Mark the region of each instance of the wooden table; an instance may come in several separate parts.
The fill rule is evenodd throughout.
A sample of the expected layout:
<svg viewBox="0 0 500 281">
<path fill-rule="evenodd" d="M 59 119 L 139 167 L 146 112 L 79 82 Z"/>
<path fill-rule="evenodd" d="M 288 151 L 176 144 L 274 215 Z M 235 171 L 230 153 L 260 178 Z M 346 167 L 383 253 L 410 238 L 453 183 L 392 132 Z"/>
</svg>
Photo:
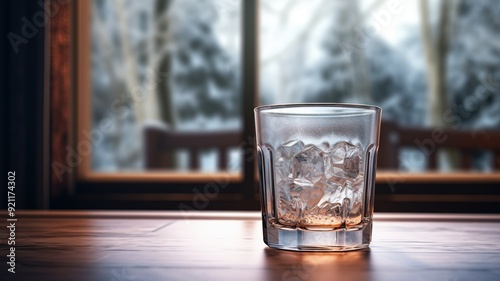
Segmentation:
<svg viewBox="0 0 500 281">
<path fill-rule="evenodd" d="M 16 274 L 7 273 L 4 230 L 1 237 L 2 251 L 0 280 L 124 281 L 197 280 L 383 280 L 423 280 L 427 281 L 500 280 L 500 215 L 432 215 L 376 214 L 372 244 L 370 250 L 339 253 L 299 253 L 270 249 L 262 241 L 260 214 L 255 212 L 243 213 L 195 213 L 189 216 L 171 212 L 26 212 L 19 214 L 16 230 Z"/>
</svg>

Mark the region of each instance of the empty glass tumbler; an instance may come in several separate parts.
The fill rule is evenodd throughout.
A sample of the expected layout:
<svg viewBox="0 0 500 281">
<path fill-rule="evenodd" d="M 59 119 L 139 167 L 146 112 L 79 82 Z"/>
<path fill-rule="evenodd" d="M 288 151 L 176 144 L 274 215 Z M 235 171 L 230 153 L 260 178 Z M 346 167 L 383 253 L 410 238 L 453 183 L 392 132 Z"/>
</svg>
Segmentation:
<svg viewBox="0 0 500 281">
<path fill-rule="evenodd" d="M 261 199 L 264 233 L 264 242 L 270 247 L 290 250 L 309 251 L 342 251 L 359 249 L 368 247 L 371 240 L 375 177 L 381 115 L 381 109 L 375 106 L 346 104 L 289 104 L 262 106 L 255 109 L 258 160 L 260 177 Z"/>
</svg>

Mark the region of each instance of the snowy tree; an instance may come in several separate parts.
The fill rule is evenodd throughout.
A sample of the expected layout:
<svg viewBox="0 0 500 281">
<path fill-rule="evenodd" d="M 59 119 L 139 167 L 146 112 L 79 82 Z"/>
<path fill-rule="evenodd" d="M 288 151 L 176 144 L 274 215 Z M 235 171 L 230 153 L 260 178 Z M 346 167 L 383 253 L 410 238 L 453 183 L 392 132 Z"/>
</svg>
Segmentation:
<svg viewBox="0 0 500 281">
<path fill-rule="evenodd" d="M 358 1 L 346 1 L 334 6 L 332 13 L 332 23 L 323 44 L 325 56 L 322 62 L 318 65 L 310 84 L 313 93 L 305 98 L 306 101 L 313 102 L 369 102 L 371 98 L 369 82 L 366 72 L 366 63 L 364 46 L 363 44 L 365 39 L 356 27 L 360 21 L 360 13 L 358 5 Z"/>
<path fill-rule="evenodd" d="M 431 20 L 431 14 L 428 0 L 420 0 L 421 30 L 427 69 L 426 69 L 428 80 L 428 108 L 429 112 L 428 117 L 428 123 L 433 126 L 443 127 L 445 124 L 443 123 L 442 116 L 448 107 L 447 96 L 446 71 L 446 64 L 450 38 L 450 28 L 454 12 L 454 2 L 450 0 L 444 0 L 440 1 L 437 12 L 438 18 L 434 27 Z"/>
<path fill-rule="evenodd" d="M 455 118 L 449 117 L 448 123 L 455 128 L 500 128 L 500 17 L 500 2 L 493 0 L 474 1 L 462 0 L 457 3 L 457 19 L 453 28 L 453 35 L 448 56 L 448 69 L 447 83 L 450 90 L 450 98 L 453 106 L 449 109 Z"/>
<path fill-rule="evenodd" d="M 94 144 L 92 159 L 92 167 L 99 170 L 131 169 L 139 169 L 141 165 L 141 154 L 140 131 L 136 125 L 143 122 L 157 111 L 149 105 L 156 104 L 154 95 L 145 90 L 145 83 L 148 77 L 147 64 L 142 63 L 140 59 L 144 57 L 143 46 L 147 40 L 149 33 L 145 32 L 148 28 L 148 23 L 140 19 L 150 19 L 151 11 L 151 1 L 145 1 L 146 5 L 139 5 L 135 2 L 119 0 L 110 1 L 102 0 L 95 0 L 92 4 L 92 109 L 92 127 L 98 128 L 101 121 L 112 120 L 114 130 L 110 133 L 104 134 L 102 141 Z M 150 90 L 155 87 L 146 87 Z"/>
<path fill-rule="evenodd" d="M 366 50 L 366 58 L 369 69 L 369 79 L 372 91 L 371 94 L 374 103 L 381 106 L 384 110 L 384 118 L 397 121 L 401 126 L 415 126 L 422 125 L 423 117 L 425 114 L 425 99 L 421 98 L 426 91 L 425 78 L 423 71 L 410 65 L 399 49 L 390 46 L 379 38 L 373 37 L 367 45 Z"/>
<path fill-rule="evenodd" d="M 176 13 L 171 22 L 172 33 L 170 43 L 172 61 L 171 62 L 171 84 L 175 107 L 176 126 L 195 121 L 215 119 L 224 120 L 239 118 L 240 106 L 239 77 L 239 64 L 235 64 L 236 60 L 226 53 L 217 40 L 212 22 L 219 16 L 217 7 L 207 1 L 175 1 L 174 6 Z M 197 127 L 202 130 L 206 125 L 202 122 Z"/>
<path fill-rule="evenodd" d="M 200 1 L 176 0 L 93 0 L 92 6 L 92 126 L 97 129 L 103 120 L 113 120 L 114 131 L 104 135 L 103 140 L 95 145 L 92 157 L 92 167 L 97 170 L 142 169 L 142 127 L 150 122 L 166 124 L 172 130 L 182 130 L 188 127 L 198 129 L 221 129 L 232 123 L 231 129 L 238 129 L 240 124 L 239 57 L 239 42 L 238 24 L 240 18 L 238 2 L 226 0 Z M 221 31 L 221 22 L 225 25 Z"/>
</svg>

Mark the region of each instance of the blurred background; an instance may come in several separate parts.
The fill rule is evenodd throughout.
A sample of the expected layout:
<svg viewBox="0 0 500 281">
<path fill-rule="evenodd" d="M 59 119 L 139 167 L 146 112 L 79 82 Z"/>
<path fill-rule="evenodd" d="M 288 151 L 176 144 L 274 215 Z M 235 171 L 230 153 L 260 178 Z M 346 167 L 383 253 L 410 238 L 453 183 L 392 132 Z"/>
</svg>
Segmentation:
<svg viewBox="0 0 500 281">
<path fill-rule="evenodd" d="M 13 0 L 0 3 L 0 32 L 6 36 L 1 48 L 0 102 L 2 171 L 16 170 L 19 175 L 19 206 L 29 208 L 143 209 L 258 209 L 259 198 L 255 156 L 253 108 L 258 105 L 304 102 L 325 102 L 373 104 L 384 108 L 377 176 L 377 211 L 397 211 L 462 212 L 472 210 L 482 212 L 500 211 L 500 172 L 500 0 L 281 0 L 265 1 L 221 0 L 133 0 L 45 1 Z M 199 202 L 199 193 L 216 184 L 217 194 Z"/>
<path fill-rule="evenodd" d="M 435 127 L 458 130 L 500 130 L 500 21 L 497 16 L 500 11 L 500 2 L 493 0 L 392 1 L 388 0 L 322 1 L 275 0 L 258 2 L 258 14 L 260 18 L 257 35 L 259 42 L 259 91 L 255 105 L 300 102 L 337 102 L 375 104 L 383 108 L 384 120 L 403 128 Z M 243 118 L 241 110 L 241 80 L 242 2 L 237 0 L 183 1 L 170 0 L 127 1 L 93 0 L 91 18 L 91 58 L 92 96 L 91 109 L 92 128 L 96 129 L 103 120 L 113 120 L 115 130 L 105 136 L 92 153 L 92 170 L 96 172 L 143 170 L 154 168 L 189 170 L 189 149 L 178 149 L 161 159 L 161 151 L 147 151 L 144 147 L 143 130 L 152 126 L 161 127 L 168 133 L 197 132 L 201 134 L 241 133 Z M 241 170 L 241 153 L 236 144 L 223 154 L 214 149 L 203 149 L 199 155 L 199 170 L 216 171 L 221 161 L 227 161 L 230 171 Z M 427 171 L 431 168 L 423 150 L 406 146 L 399 151 L 398 166 L 387 167 L 413 172 Z M 470 169 L 478 171 L 493 171 L 494 153 L 477 149 L 471 157 Z M 460 168 L 460 156 L 451 150 L 438 153 L 436 168 L 442 172 Z"/>
<path fill-rule="evenodd" d="M 195 0 L 173 1 L 152 0 L 144 1 L 121 1 L 97 0 L 92 2 L 91 26 L 92 92 L 91 115 L 93 128 L 98 128 L 100 123 L 107 119 L 113 120 L 115 130 L 104 138 L 94 151 L 92 157 L 92 170 L 98 171 L 143 170 L 147 168 L 141 134 L 145 128 L 154 126 L 164 128 L 166 132 L 186 132 L 213 133 L 228 132 L 241 133 L 242 126 L 241 103 L 241 1 L 199 1 Z M 217 169 L 218 154 L 215 150 L 205 149 L 199 154 L 200 170 L 209 172 Z M 183 170 L 188 169 L 188 151 L 175 150 L 168 165 L 154 167 Z M 240 170 L 241 157 L 238 149 L 233 147 L 226 155 L 231 170 Z M 161 151 L 152 151 L 151 157 L 160 157 Z M 118 101 L 117 110 L 111 110 L 114 101 Z"/>
</svg>

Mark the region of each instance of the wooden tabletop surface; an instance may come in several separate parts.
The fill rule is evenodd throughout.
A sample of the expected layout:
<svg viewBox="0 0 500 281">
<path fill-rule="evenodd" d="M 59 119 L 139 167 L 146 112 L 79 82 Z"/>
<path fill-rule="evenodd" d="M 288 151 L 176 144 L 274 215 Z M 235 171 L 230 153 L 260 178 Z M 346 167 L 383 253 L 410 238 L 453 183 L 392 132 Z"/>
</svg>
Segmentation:
<svg viewBox="0 0 500 281">
<path fill-rule="evenodd" d="M 262 228 L 259 213 L 222 213 L 212 212 L 187 215 L 170 212 L 25 212 L 18 215 L 16 226 L 16 274 L 7 273 L 5 229 L 1 231 L 2 258 L 0 280 L 123 281 L 198 280 L 281 280 L 297 281 L 314 280 L 423 280 L 427 281 L 500 280 L 500 215 L 434 215 L 376 214 L 372 244 L 369 250 L 339 253 L 300 253 L 270 249 L 262 241 Z"/>
</svg>

